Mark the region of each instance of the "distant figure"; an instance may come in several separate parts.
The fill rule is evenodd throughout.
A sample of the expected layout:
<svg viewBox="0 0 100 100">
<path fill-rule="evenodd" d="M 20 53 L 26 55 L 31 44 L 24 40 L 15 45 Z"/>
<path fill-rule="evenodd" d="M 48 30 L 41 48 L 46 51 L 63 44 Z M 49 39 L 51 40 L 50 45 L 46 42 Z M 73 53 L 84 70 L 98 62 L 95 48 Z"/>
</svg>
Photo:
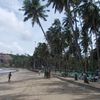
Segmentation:
<svg viewBox="0 0 100 100">
<path fill-rule="evenodd" d="M 10 73 L 12 72 L 9 72 L 8 77 L 8 82 L 10 82 L 12 74 Z"/>
<path fill-rule="evenodd" d="M 38 71 L 38 72 L 40 76 L 41 70 Z"/>
<path fill-rule="evenodd" d="M 85 83 L 89 84 L 88 77 L 87 79 L 87 74 L 85 73 L 83 74 L 84 78 L 84 83 Z"/>
<path fill-rule="evenodd" d="M 75 80 L 78 80 L 78 77 L 76 73 L 75 74 Z"/>
</svg>

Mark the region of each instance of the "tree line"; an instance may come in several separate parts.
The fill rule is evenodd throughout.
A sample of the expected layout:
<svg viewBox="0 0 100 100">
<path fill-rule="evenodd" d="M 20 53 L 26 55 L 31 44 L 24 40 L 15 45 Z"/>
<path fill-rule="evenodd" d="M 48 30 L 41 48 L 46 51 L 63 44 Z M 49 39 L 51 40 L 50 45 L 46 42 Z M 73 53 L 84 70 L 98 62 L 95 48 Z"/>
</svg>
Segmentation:
<svg viewBox="0 0 100 100">
<path fill-rule="evenodd" d="M 11 61 L 9 66 L 7 67 L 20 68 L 24 68 L 31 69 L 32 63 L 32 56 L 25 54 L 21 55 L 15 54 L 17 55 L 11 54 L 10 54 L 12 58 L 12 61 Z"/>
</svg>

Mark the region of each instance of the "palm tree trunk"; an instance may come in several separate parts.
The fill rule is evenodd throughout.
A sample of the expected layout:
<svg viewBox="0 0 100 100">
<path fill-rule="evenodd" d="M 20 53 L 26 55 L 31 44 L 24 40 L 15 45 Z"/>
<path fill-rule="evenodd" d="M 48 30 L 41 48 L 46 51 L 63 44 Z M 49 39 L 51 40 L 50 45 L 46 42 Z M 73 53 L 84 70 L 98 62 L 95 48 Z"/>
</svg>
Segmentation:
<svg viewBox="0 0 100 100">
<path fill-rule="evenodd" d="M 49 46 L 48 40 L 47 39 L 46 34 L 41 24 L 39 19 L 38 18 L 38 23 L 42 31 L 47 42 L 48 51 L 50 47 Z M 48 60 L 46 63 L 48 69 Z M 46 67 L 45 68 L 46 70 Z"/>
<path fill-rule="evenodd" d="M 93 47 L 92 34 L 90 29 L 90 37 L 91 41 L 90 46 L 91 47 L 90 54 L 90 60 L 91 64 L 90 64 L 92 68 L 92 70 L 94 70 L 93 65 L 94 67 L 93 60 Z"/>
<path fill-rule="evenodd" d="M 96 43 L 97 56 L 98 60 L 98 68 L 100 68 L 100 64 L 99 66 L 100 62 L 100 55 L 99 50 L 98 43 Z M 97 33 L 95 31 L 96 38 L 96 42 L 98 42 L 97 40 L 98 38 L 97 37 Z"/>
<path fill-rule="evenodd" d="M 47 42 L 48 42 L 46 36 L 46 34 L 41 24 L 39 19 L 38 18 L 38 23 L 42 31 Z"/>
<path fill-rule="evenodd" d="M 50 51 L 50 44 L 48 40 L 45 32 L 41 24 L 39 19 L 38 18 L 38 23 L 42 31 L 47 42 L 48 51 L 49 49 Z"/>
<path fill-rule="evenodd" d="M 87 69 L 87 52 L 85 52 L 85 65 L 84 72 L 85 72 L 89 71 Z"/>
</svg>

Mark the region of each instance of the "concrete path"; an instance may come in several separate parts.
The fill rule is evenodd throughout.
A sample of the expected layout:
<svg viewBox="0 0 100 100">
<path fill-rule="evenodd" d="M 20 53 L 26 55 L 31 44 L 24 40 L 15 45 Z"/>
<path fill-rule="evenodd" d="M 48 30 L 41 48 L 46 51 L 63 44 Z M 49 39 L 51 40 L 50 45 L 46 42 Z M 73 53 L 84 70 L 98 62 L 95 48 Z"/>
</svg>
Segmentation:
<svg viewBox="0 0 100 100">
<path fill-rule="evenodd" d="M 18 72 L 14 73 L 13 74 L 11 83 L 8 83 L 7 80 L 7 75 L 1 76 L 0 77 L 0 100 L 100 100 L 100 93 L 92 90 L 87 89 L 84 87 L 79 86 L 72 84 L 68 82 L 62 81 L 56 78 L 46 79 L 43 78 L 43 74 L 40 75 L 36 73 L 32 72 L 29 71 L 24 69 L 20 69 Z"/>
</svg>

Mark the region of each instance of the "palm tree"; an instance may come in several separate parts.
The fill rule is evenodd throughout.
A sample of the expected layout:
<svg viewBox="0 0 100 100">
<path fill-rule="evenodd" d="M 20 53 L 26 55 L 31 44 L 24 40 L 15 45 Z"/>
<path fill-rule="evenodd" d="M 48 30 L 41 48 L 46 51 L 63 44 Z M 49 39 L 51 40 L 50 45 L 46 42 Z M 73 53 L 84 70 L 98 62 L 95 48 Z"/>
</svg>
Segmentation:
<svg viewBox="0 0 100 100">
<path fill-rule="evenodd" d="M 44 67 L 49 67 L 47 66 L 48 62 L 49 54 L 48 48 L 46 43 L 39 43 L 37 47 L 35 49 L 33 56 L 35 62 L 33 63 L 37 63 L 35 64 L 40 66 L 39 63 L 41 61 L 43 62 L 40 64 L 47 65 Z"/>
<path fill-rule="evenodd" d="M 54 22 L 47 32 L 46 36 L 47 34 L 47 39 L 49 43 L 50 47 L 50 51 L 52 56 L 54 56 L 52 57 L 56 59 L 55 60 L 57 63 L 59 67 L 60 70 L 60 65 L 61 59 L 60 59 L 62 55 L 62 48 L 63 50 L 62 45 L 62 40 L 61 35 L 62 37 L 61 28 L 62 30 L 61 24 L 59 20 L 60 19 L 55 19 Z"/>
<path fill-rule="evenodd" d="M 57 9 L 59 12 L 65 11 L 66 14 L 69 22 L 69 27 L 70 27 L 70 29 L 72 30 L 72 34 L 73 34 L 74 41 L 77 48 L 77 51 L 78 53 L 77 53 L 79 55 L 79 57 L 81 60 L 82 56 L 81 56 L 80 48 L 78 44 L 78 38 L 76 33 L 77 33 L 76 30 L 74 30 L 74 25 L 73 25 L 73 18 L 77 16 L 72 16 L 72 11 L 71 10 L 72 7 L 74 7 L 76 5 L 80 4 L 81 1 L 80 0 L 48 0 L 48 5 L 51 5 L 52 4 L 54 9 L 55 8 L 55 12 Z M 67 23 L 67 22 L 64 22 Z M 66 20 L 65 20 L 66 21 Z"/>
<path fill-rule="evenodd" d="M 67 5 L 67 0 L 48 0 L 48 5 L 49 5 L 53 4 L 53 8 L 55 8 L 55 12 L 57 10 L 60 12 L 62 12 L 64 8 L 68 7 L 67 6 L 66 3 Z"/>
<path fill-rule="evenodd" d="M 87 72 L 87 64 L 88 52 L 89 48 L 90 40 L 89 36 L 87 32 L 83 32 L 85 33 L 82 33 L 81 42 L 82 48 L 83 46 L 83 52 L 85 55 L 85 59 L 84 72 Z"/>
<path fill-rule="evenodd" d="M 54 7 L 56 12 L 57 9 L 60 13 L 61 12 L 64 10 L 68 11 L 66 10 L 69 9 L 69 5 L 75 4 L 76 5 L 80 3 L 82 1 L 80 0 L 48 0 L 48 5 L 52 5 L 51 4 L 53 5 L 53 9 Z"/>
<path fill-rule="evenodd" d="M 70 41 L 74 42 L 74 44 L 76 48 L 76 52 L 80 60 L 82 58 L 81 53 L 80 47 L 78 42 L 79 38 L 80 35 L 79 30 L 77 26 L 78 23 L 75 22 L 77 21 L 72 18 L 71 20 L 72 15 L 71 13 L 71 17 L 66 13 L 65 12 L 65 17 L 63 19 L 63 24 L 66 29 L 67 27 L 69 31 L 70 30 L 71 33 L 70 33 L 72 36 L 72 40 Z M 74 25 L 74 23 L 75 23 L 75 24 Z M 68 32 L 67 31 L 67 33 L 68 33 Z M 71 44 L 70 45 L 71 47 Z"/>
<path fill-rule="evenodd" d="M 46 21 L 47 14 L 46 16 L 45 12 L 49 10 L 45 10 L 46 6 L 42 6 L 40 3 L 40 0 L 24 0 L 22 9 L 20 10 L 24 11 L 24 17 L 25 15 L 24 20 L 25 21 L 26 21 L 30 19 L 32 20 L 32 25 L 33 27 L 36 22 L 40 27 L 46 39 L 46 34 L 40 22 L 40 19 L 44 19 L 42 20 Z"/>
<path fill-rule="evenodd" d="M 99 32 L 100 24 L 100 13 L 99 12 L 100 10 L 98 6 L 92 2 L 88 2 L 86 3 L 85 3 L 79 7 L 79 12 L 81 17 L 82 15 L 83 24 L 82 31 L 89 32 L 90 29 L 92 31 L 88 34 L 92 34 L 91 33 L 93 34 L 94 32 L 96 39 L 97 42 Z M 99 54 L 100 56 L 99 51 L 99 50 L 98 46 L 96 46 L 97 50 L 98 64 L 99 62 L 100 58 Z"/>
</svg>

